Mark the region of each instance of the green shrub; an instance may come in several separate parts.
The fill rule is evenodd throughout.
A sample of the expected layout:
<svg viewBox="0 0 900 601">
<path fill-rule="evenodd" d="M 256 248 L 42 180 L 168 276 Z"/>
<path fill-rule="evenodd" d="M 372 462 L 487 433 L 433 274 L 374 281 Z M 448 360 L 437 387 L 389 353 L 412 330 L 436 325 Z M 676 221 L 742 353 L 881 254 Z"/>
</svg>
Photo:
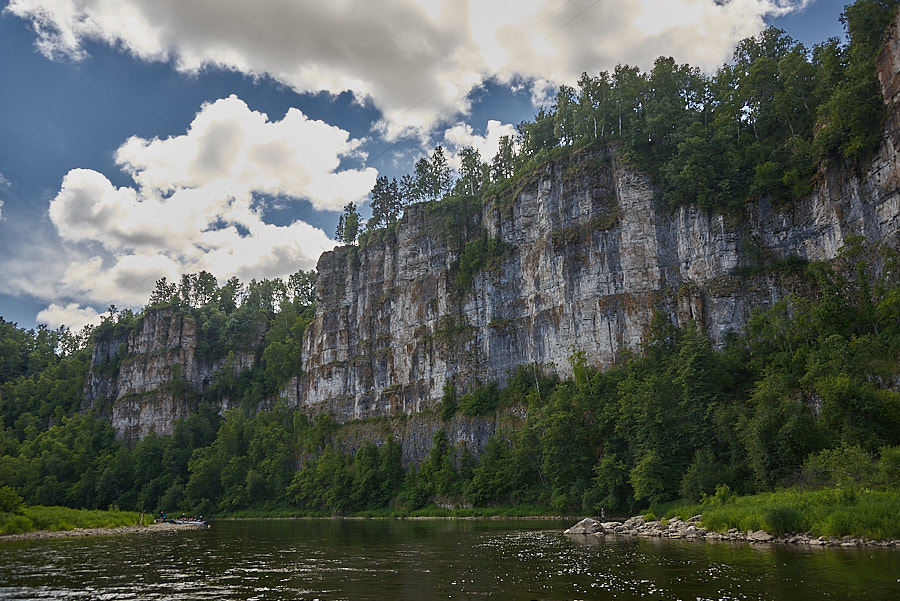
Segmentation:
<svg viewBox="0 0 900 601">
<path fill-rule="evenodd" d="M 11 513 L 21 513 L 24 506 L 24 499 L 18 493 L 16 490 L 9 486 L 2 486 L 0 489 L 0 512 Z"/>
<path fill-rule="evenodd" d="M 473 241 L 466 243 L 464 251 L 454 265 L 456 271 L 455 282 L 460 293 L 465 293 L 471 287 L 475 274 L 482 270 L 496 267 L 507 248 L 505 243 L 498 239 L 491 239 L 485 235 Z"/>
<path fill-rule="evenodd" d="M 477 416 L 488 415 L 496 411 L 500 397 L 497 384 L 493 382 L 485 386 L 477 388 L 462 397 L 459 403 L 459 409 L 462 414 L 469 416 Z"/>
<path fill-rule="evenodd" d="M 457 404 L 455 387 L 453 383 L 448 380 L 444 383 L 442 398 L 439 409 L 440 416 L 443 421 L 449 421 L 457 411 Z"/>
</svg>

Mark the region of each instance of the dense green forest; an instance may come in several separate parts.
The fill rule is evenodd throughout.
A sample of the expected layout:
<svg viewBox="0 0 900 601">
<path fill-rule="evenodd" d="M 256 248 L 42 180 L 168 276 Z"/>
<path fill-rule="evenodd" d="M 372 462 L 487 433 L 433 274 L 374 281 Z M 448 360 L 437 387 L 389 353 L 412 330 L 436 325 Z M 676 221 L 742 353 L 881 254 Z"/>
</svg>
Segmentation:
<svg viewBox="0 0 900 601">
<path fill-rule="evenodd" d="M 44 330 L 24 331 L 2 321 L 4 425 L 0 431 L 0 481 L 16 488 L 29 504 L 153 510 L 182 508 L 206 515 L 247 509 L 342 513 L 391 508 L 414 511 L 436 500 L 455 505 L 528 505 L 560 511 L 625 512 L 678 498 L 697 500 L 724 484 L 742 494 L 789 484 L 817 485 L 849 480 L 867 488 L 895 488 L 900 439 L 900 395 L 889 388 L 897 379 L 900 350 L 900 259 L 894 251 L 855 240 L 835 263 L 796 263 L 780 270 L 810 294 L 786 298 L 767 311 L 756 311 L 745 332 L 717 351 L 694 324 L 678 330 L 660 315 L 645 346 L 625 357 L 619 366 L 602 372 L 589 368 L 583 355 L 572 356 L 575 378 L 564 382 L 522 367 L 502 389 L 492 384 L 460 396 L 449 386 L 434 413 L 446 422 L 458 413 L 483 417 L 525 407 L 525 419 L 515 431 L 490 439 L 480 458 L 450 444 L 443 430 L 437 431 L 428 458 L 419 466 L 403 466 L 399 442 L 368 443 L 350 454 L 340 445 L 340 426 L 324 414 L 311 419 L 305 413 L 282 406 L 257 413 L 253 404 L 268 367 L 263 363 L 228 391 L 246 403 L 219 416 L 213 408 L 221 388 L 213 388 L 192 417 L 176 423 L 173 436 L 149 435 L 131 449 L 117 443 L 107 420 L 77 410 L 88 359 L 84 346 L 65 355 L 52 352 L 57 337 Z M 11 407 L 20 413 L 8 423 Z"/>
<path fill-rule="evenodd" d="M 620 364 L 603 372 L 590 368 L 590 357 L 572 355 L 575 377 L 567 382 L 524 366 L 501 387 L 493 383 L 460 395 L 449 385 L 433 415 L 447 423 L 458 413 L 470 416 L 524 414 L 519 428 L 491 438 L 480 457 L 452 445 L 442 429 L 435 434 L 430 454 L 421 465 L 402 465 L 400 442 L 368 443 L 351 453 L 341 445 L 340 425 L 326 415 L 315 416 L 281 405 L 258 411 L 299 370 L 302 335 L 314 312 L 314 273 L 299 272 L 288 280 L 219 283 L 209 274 L 187 275 L 178 283 L 159 282 L 143 313 L 112 308 L 99 326 L 76 335 L 64 330 L 24 330 L 0 318 L 0 486 L 9 485 L 30 504 L 215 514 L 245 510 L 337 513 L 385 510 L 414 511 L 435 502 L 473 506 L 528 505 L 563 512 L 626 512 L 679 498 L 698 500 L 715 495 L 718 486 L 746 494 L 786 485 L 815 486 L 845 482 L 872 489 L 897 489 L 900 434 L 900 257 L 877 241 L 853 239 L 831 263 L 784 262 L 759 268 L 798 292 L 753 317 L 723 348 L 714 348 L 695 324 L 678 329 L 659 314 L 643 347 L 624 350 Z M 510 191 L 537 166 L 587 144 L 609 145 L 652 175 L 668 204 L 694 203 L 711 210 L 734 211 L 756 196 L 787 203 L 807 191 L 817 166 L 833 161 L 861 168 L 877 147 L 885 112 L 874 77 L 874 61 L 897 1 L 859 0 L 844 12 L 849 43 L 829 40 L 809 51 L 774 29 L 739 44 L 733 61 L 711 76 L 661 57 L 649 74 L 625 66 L 579 81 L 579 89 L 561 87 L 554 106 L 519 127 L 519 140 L 506 139 L 489 165 L 469 148 L 455 182 L 440 147 L 399 181 L 380 177 L 372 194 L 372 218 L 364 225 L 355 206 L 347 205 L 337 233 L 342 241 L 361 244 L 390 233 L 406 202 L 432 201 L 429 210 L 447 215 L 446 235 L 458 237 L 462 253 L 454 274 L 460 289 L 503 248 L 497 242 L 466 233 L 483 204 Z M 116 442 L 109 421 L 83 404 L 83 387 L 93 348 L 139 328 L 146 312 L 169 309 L 196 321 L 203 358 L 227 363 L 202 396 L 176 380 L 172 389 L 197 405 L 195 415 L 177 422 L 172 436 L 149 435 L 131 449 Z M 231 352 L 259 346 L 259 365 L 236 376 L 226 366 Z M 241 405 L 220 415 L 216 409 L 225 397 Z M 99 367 L 115 371 L 125 349 Z"/>
</svg>

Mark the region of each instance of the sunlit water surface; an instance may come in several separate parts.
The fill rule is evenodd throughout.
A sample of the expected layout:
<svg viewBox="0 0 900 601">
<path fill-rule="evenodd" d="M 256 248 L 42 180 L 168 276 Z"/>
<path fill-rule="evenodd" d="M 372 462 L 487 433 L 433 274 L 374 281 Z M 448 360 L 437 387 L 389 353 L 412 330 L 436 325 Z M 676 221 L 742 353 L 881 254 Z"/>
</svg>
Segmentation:
<svg viewBox="0 0 900 601">
<path fill-rule="evenodd" d="M 572 599 L 747 600 L 790 600 L 851 599 L 897 601 L 900 597 L 900 550 L 757 547 L 743 544 L 634 539 L 568 537 L 562 532 L 569 523 L 540 521 L 356 520 L 257 520 L 214 523 L 208 530 L 0 543 L 0 599 L 167 600 L 239 599 L 244 600 L 399 600 L 422 601 L 443 599 L 554 600 Z"/>
</svg>

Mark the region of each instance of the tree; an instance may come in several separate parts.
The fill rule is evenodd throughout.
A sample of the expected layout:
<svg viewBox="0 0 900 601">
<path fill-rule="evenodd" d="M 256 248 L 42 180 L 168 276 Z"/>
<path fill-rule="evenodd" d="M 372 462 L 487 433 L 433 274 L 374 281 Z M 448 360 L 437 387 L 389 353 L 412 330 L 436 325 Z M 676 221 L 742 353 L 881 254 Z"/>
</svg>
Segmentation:
<svg viewBox="0 0 900 601">
<path fill-rule="evenodd" d="M 451 170 L 446 156 L 443 147 L 439 145 L 434 150 L 431 157 L 430 166 L 433 184 L 432 197 L 435 199 L 439 199 L 447 195 L 452 191 L 453 185 Z"/>
<path fill-rule="evenodd" d="M 390 180 L 385 176 L 381 176 L 376 179 L 376 183 L 370 193 L 372 216 L 367 225 L 369 229 L 374 229 L 395 223 L 399 219 L 402 209 L 402 200 L 400 186 L 395 178 Z"/>
<path fill-rule="evenodd" d="M 858 0 L 854 4 L 846 6 L 841 18 L 850 41 L 846 54 L 847 60 L 847 76 L 837 87 L 821 109 L 820 126 L 816 134 L 816 146 L 820 154 L 827 157 L 838 155 L 862 163 L 877 149 L 886 112 L 875 75 L 874 61 L 882 46 L 885 29 L 889 24 L 897 5 L 897 0 Z"/>
<path fill-rule="evenodd" d="M 163 277 L 156 281 L 154 290 L 151 294 L 149 301 L 148 306 L 152 306 L 172 303 L 178 298 L 178 289 L 177 284 L 170 284 L 167 282 L 167 278 Z"/>
<path fill-rule="evenodd" d="M 496 182 L 510 177 L 514 174 L 515 164 L 515 143 L 511 136 L 506 135 L 500 137 L 499 141 L 498 150 L 492 160 L 490 172 L 491 172 L 491 179 Z"/>
<path fill-rule="evenodd" d="M 313 270 L 308 271 L 300 270 L 289 276 L 287 285 L 289 296 L 299 310 L 303 310 L 315 304 L 315 295 L 317 272 Z"/>
<path fill-rule="evenodd" d="M 340 218 L 336 227 L 335 238 L 338 242 L 342 242 L 344 238 L 345 222 L 345 217 L 343 213 L 338 217 Z"/>
<path fill-rule="evenodd" d="M 473 196 L 479 193 L 488 180 L 489 172 L 487 165 L 482 162 L 480 154 L 477 149 L 469 146 L 462 148 L 459 152 L 459 156 L 461 163 L 459 171 L 460 177 L 456 187 L 459 192 Z"/>
<path fill-rule="evenodd" d="M 644 105 L 642 99 L 646 84 L 646 78 L 637 67 L 617 65 L 612 76 L 613 87 L 611 100 L 614 108 L 616 120 L 616 135 L 633 147 L 633 141 L 647 139 L 639 134 L 642 127 L 643 116 L 642 109 Z"/>
<path fill-rule="evenodd" d="M 399 181 L 399 191 L 402 204 L 406 205 L 421 201 L 422 197 L 420 192 L 417 186 L 415 177 L 410 174 L 404 174 Z"/>
<path fill-rule="evenodd" d="M 604 138 L 607 132 L 607 118 L 609 111 L 609 100 L 611 89 L 608 72 L 604 71 L 595 77 L 590 77 L 585 71 L 579 80 L 579 92 L 574 117 L 574 129 L 576 138 L 581 139 L 585 138 L 596 140 Z"/>
<path fill-rule="evenodd" d="M 652 144 L 652 152 L 657 156 L 663 158 L 671 154 L 686 131 L 695 115 L 689 108 L 689 98 L 694 78 L 699 77 L 699 72 L 686 65 L 678 65 L 672 57 L 660 57 L 656 61 L 649 77 L 645 108 L 647 137 Z"/>
<path fill-rule="evenodd" d="M 195 299 L 200 307 L 214 300 L 218 286 L 217 278 L 207 271 L 200 271 L 196 276 L 194 283 L 194 291 Z"/>
<path fill-rule="evenodd" d="M 360 216 L 356 208 L 355 204 L 351 201 L 344 207 L 342 215 L 340 217 L 338 227 L 336 231 L 336 239 L 340 242 L 347 244 L 354 244 L 358 237 L 360 226 Z"/>
<path fill-rule="evenodd" d="M 414 199 L 418 201 L 425 200 L 433 200 L 437 197 L 432 193 L 436 188 L 436 186 L 430 164 L 428 159 L 423 157 L 416 162 L 414 174 L 412 177 L 410 191 Z"/>
<path fill-rule="evenodd" d="M 559 140 L 555 133 L 554 120 L 554 113 L 541 107 L 533 122 L 521 122 L 517 128 L 521 137 L 521 143 L 522 153 L 528 156 L 533 156 L 543 150 L 547 150 L 557 146 Z"/>
<path fill-rule="evenodd" d="M 575 91 L 572 87 L 565 85 L 561 85 L 557 92 L 555 104 L 552 111 L 554 123 L 554 135 L 562 144 L 567 145 L 571 144 L 576 140 L 575 123 L 575 112 L 577 107 L 577 103 Z"/>
</svg>

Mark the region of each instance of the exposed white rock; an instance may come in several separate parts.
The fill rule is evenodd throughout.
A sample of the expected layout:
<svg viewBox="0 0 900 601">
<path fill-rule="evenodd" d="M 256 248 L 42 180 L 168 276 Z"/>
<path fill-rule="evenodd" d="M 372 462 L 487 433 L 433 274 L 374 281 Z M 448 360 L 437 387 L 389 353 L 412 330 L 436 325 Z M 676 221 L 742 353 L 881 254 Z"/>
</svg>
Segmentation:
<svg viewBox="0 0 900 601">
<path fill-rule="evenodd" d="M 650 179 L 619 160 L 615 151 L 583 150 L 562 161 L 546 165 L 509 196 L 487 201 L 474 228 L 448 232 L 447 217 L 420 204 L 409 207 L 392 235 L 372 235 L 365 248 L 343 247 L 323 254 L 318 264 L 317 313 L 303 340 L 302 378 L 294 379 L 281 394 L 289 403 L 314 412 L 329 412 L 342 421 L 378 416 L 415 414 L 438 403 L 448 381 L 461 393 L 480 382 L 505 381 L 517 366 L 534 365 L 564 377 L 571 376 L 570 355 L 583 351 L 586 362 L 601 367 L 612 364 L 624 349 L 636 348 L 645 338 L 652 315 L 660 310 L 681 326 L 694 319 L 716 344 L 744 326 L 753 307 L 767 307 L 789 292 L 768 276 L 741 278 L 734 269 L 753 265 L 750 248 L 775 261 L 793 256 L 811 260 L 832 260 L 850 236 L 861 236 L 900 249 L 900 50 L 898 24 L 879 60 L 879 80 L 890 111 L 880 151 L 864 175 L 834 167 L 820 172 L 811 195 L 788 208 L 774 206 L 765 198 L 748 205 L 742 219 L 733 220 L 692 207 L 658 208 Z M 151 432 L 171 433 L 174 421 L 195 409 L 168 386 L 179 376 L 196 392 L 202 392 L 224 363 L 197 359 L 197 333 L 194 321 L 165 310 L 147 311 L 138 332 L 96 345 L 85 389 L 85 403 L 110 416 L 118 436 L 130 443 Z M 483 228 L 489 237 L 505 242 L 507 250 L 496 265 L 476 273 L 469 289 L 457 291 L 451 268 L 468 240 L 474 239 Z M 495 425 L 479 421 L 477 434 L 459 429 L 451 443 L 480 444 Z M 256 348 L 235 354 L 235 373 L 256 365 Z M 114 374 L 102 369 L 116 354 L 125 355 Z M 625 529 L 662 532 L 650 524 L 630 523 Z"/>
<path fill-rule="evenodd" d="M 423 204 L 410 206 L 396 229 L 396 239 L 370 240 L 365 248 L 345 247 L 324 254 L 320 260 L 316 318 L 304 337 L 303 379 L 285 391 L 286 398 L 313 411 L 331 411 L 341 420 L 420 411 L 439 402 L 445 382 L 452 381 L 461 393 L 478 382 L 503 381 L 520 365 L 535 365 L 566 378 L 572 375 L 570 356 L 580 350 L 591 365 L 609 366 L 623 350 L 640 346 L 654 313 L 661 310 L 681 326 L 695 320 L 717 344 L 746 324 L 753 307 L 766 307 L 789 293 L 769 276 L 742 277 L 734 270 L 754 263 L 748 252 L 762 253 L 772 262 L 792 256 L 810 260 L 834 259 L 849 236 L 859 235 L 900 247 L 900 167 L 889 135 L 865 179 L 834 170 L 821 173 L 813 194 L 789 208 L 775 207 L 765 199 L 748 206 L 744 220 L 732 224 L 722 215 L 685 206 L 673 212 L 657 207 L 650 179 L 618 161 L 614 152 L 585 151 L 559 163 L 549 164 L 511 198 L 495 199 L 485 205 L 480 221 L 489 236 L 503 241 L 508 248 L 495 267 L 480 271 L 462 295 L 454 288 L 452 266 L 462 245 L 449 241 L 440 216 L 430 213 Z"/>
<path fill-rule="evenodd" d="M 216 372 L 224 368 L 225 360 L 203 361 L 197 358 L 197 333 L 194 321 L 169 309 L 145 310 L 137 331 L 94 345 L 91 365 L 84 388 L 84 408 L 94 408 L 109 415 L 112 426 L 118 438 L 129 444 L 138 441 L 152 431 L 160 435 L 172 434 L 175 420 L 191 416 L 197 408 L 171 385 L 182 380 L 191 391 L 202 392 L 216 378 Z M 232 369 L 237 373 L 256 365 L 256 350 L 234 352 Z M 118 354 L 118 369 L 104 369 L 104 359 L 107 363 Z M 259 330 L 257 337 L 261 338 L 264 332 Z"/>
<path fill-rule="evenodd" d="M 603 533 L 603 526 L 597 521 L 591 518 L 584 518 L 584 519 L 566 530 L 565 529 L 565 534 L 579 535 Z"/>
</svg>

